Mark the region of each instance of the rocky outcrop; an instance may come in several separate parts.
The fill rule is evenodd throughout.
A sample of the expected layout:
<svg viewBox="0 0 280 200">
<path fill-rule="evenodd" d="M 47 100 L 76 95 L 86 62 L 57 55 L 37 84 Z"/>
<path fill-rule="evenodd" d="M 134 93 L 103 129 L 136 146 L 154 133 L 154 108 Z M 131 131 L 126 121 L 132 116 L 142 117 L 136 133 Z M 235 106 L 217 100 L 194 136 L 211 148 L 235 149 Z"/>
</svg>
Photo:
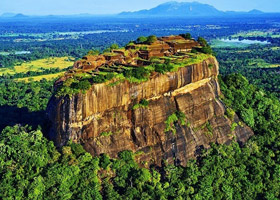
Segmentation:
<svg viewBox="0 0 280 200">
<path fill-rule="evenodd" d="M 48 115 L 52 123 L 50 136 L 58 146 L 63 146 L 70 140 L 82 144 L 87 151 L 94 155 L 106 153 L 113 157 L 117 156 L 118 152 L 125 150 L 131 150 L 138 153 L 137 160 L 141 163 L 145 162 L 160 165 L 163 159 L 170 163 L 185 164 L 187 160 L 199 154 L 202 148 L 208 148 L 211 142 L 222 144 L 236 140 L 243 143 L 254 133 L 236 117 L 230 119 L 225 115 L 226 107 L 219 98 L 220 92 L 219 85 L 217 81 L 218 69 L 218 63 L 214 57 L 210 57 L 202 62 L 181 68 L 177 71 L 164 74 L 154 73 L 148 81 L 136 84 L 127 81 L 119 82 L 112 80 L 108 83 L 95 84 L 85 94 L 81 93 L 72 97 L 51 98 L 48 108 Z M 170 124 L 176 131 L 166 131 L 168 118 L 176 112 L 185 113 L 185 124 L 175 120 Z M 149 100 L 149 106 L 132 109 L 143 99 Z"/>
</svg>

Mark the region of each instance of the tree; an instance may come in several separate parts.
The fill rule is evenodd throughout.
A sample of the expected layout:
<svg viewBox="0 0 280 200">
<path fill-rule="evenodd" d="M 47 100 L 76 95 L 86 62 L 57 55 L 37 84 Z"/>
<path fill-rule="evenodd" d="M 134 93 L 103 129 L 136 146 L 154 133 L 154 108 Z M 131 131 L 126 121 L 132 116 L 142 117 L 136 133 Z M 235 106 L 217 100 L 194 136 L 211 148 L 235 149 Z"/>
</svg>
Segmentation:
<svg viewBox="0 0 280 200">
<path fill-rule="evenodd" d="M 190 33 L 186 33 L 185 35 L 185 39 L 192 39 L 192 37 Z"/>
<path fill-rule="evenodd" d="M 115 43 L 110 46 L 110 50 L 112 50 L 119 49 L 119 45 Z"/>
<path fill-rule="evenodd" d="M 140 36 L 136 41 L 137 43 L 142 44 L 146 42 L 148 38 L 144 36 Z"/>
<path fill-rule="evenodd" d="M 246 109 L 244 108 L 241 112 L 241 117 L 244 121 L 245 123 L 249 125 L 249 126 L 253 128 L 255 126 L 254 115 L 252 108 L 248 109 Z"/>
<path fill-rule="evenodd" d="M 205 39 L 201 37 L 198 37 L 198 40 L 197 40 L 202 47 L 203 48 L 197 48 L 197 50 L 203 53 L 208 54 L 213 54 L 214 56 L 214 53 L 212 49 Z"/>
<path fill-rule="evenodd" d="M 185 33 L 187 34 L 180 34 L 180 36 L 181 36 L 188 40 L 192 39 L 192 37 L 190 33 Z"/>
<path fill-rule="evenodd" d="M 204 47 L 208 46 L 208 44 L 206 40 L 202 37 L 198 37 L 198 40 L 197 40 L 200 44 L 200 45 Z"/>
<path fill-rule="evenodd" d="M 87 55 L 91 55 L 95 56 L 100 54 L 101 53 L 97 50 L 90 50 L 87 54 Z"/>
<path fill-rule="evenodd" d="M 0 175 L 1 179 L 0 186 L 0 199 L 75 199 L 102 199 L 100 192 L 100 181 L 97 174 L 99 162 L 98 158 L 94 158 L 88 153 L 83 150 L 76 144 L 69 143 L 69 146 L 63 146 L 61 154 L 57 151 L 53 143 L 49 141 L 45 138 L 40 130 L 31 130 L 30 126 L 17 126 L 5 128 L 0 135 L 0 152 Z"/>
<path fill-rule="evenodd" d="M 157 42 L 157 37 L 154 35 L 152 35 L 148 37 L 146 43 L 151 44 L 155 42 L 156 40 Z"/>
</svg>

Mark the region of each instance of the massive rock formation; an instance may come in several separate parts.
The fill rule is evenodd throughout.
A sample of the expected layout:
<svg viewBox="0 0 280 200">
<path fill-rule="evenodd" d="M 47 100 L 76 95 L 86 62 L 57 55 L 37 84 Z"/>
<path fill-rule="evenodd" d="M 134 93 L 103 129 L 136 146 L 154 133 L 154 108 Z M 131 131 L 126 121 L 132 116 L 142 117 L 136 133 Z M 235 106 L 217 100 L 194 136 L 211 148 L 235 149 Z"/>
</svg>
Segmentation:
<svg viewBox="0 0 280 200">
<path fill-rule="evenodd" d="M 180 68 L 175 72 L 168 72 L 164 74 L 154 73 L 147 81 L 140 83 L 132 83 L 128 81 L 118 82 L 114 79 L 109 82 L 92 85 L 91 89 L 85 93 L 81 93 L 73 96 L 57 97 L 53 96 L 49 103 L 48 110 L 48 115 L 52 123 L 50 136 L 58 146 L 63 146 L 70 140 L 82 144 L 86 150 L 93 155 L 108 154 L 112 157 L 116 157 L 119 151 L 128 150 L 138 152 L 137 157 L 139 163 L 160 164 L 163 159 L 170 163 L 185 164 L 187 160 L 198 155 L 202 148 L 208 148 L 211 142 L 222 144 L 236 140 L 244 143 L 253 133 L 247 126 L 240 122 L 237 116 L 229 117 L 225 115 L 227 109 L 219 98 L 220 92 L 219 85 L 217 81 L 218 71 L 218 63 L 214 57 L 209 57 L 201 62 Z M 175 119 L 168 124 L 170 117 L 176 113 L 185 113 L 185 124 Z M 135 110 L 135 106 L 143 99 L 150 101 L 148 106 L 140 106 Z M 173 131 L 166 131 L 169 125 Z"/>
</svg>

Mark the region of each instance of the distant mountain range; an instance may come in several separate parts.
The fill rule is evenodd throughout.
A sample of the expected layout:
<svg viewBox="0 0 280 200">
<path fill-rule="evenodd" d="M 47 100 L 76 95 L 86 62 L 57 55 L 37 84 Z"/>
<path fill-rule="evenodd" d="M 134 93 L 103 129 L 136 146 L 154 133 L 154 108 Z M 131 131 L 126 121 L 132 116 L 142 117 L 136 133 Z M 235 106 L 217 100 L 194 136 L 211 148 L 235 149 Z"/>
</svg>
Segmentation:
<svg viewBox="0 0 280 200">
<path fill-rule="evenodd" d="M 144 16 L 142 17 L 149 16 L 158 16 L 158 17 L 162 16 L 187 17 L 196 17 L 217 16 L 239 15 L 245 14 L 248 15 L 258 15 L 263 14 L 263 12 L 258 10 L 254 10 L 247 12 L 242 12 L 226 11 L 228 12 L 221 11 L 210 5 L 197 2 L 179 2 L 173 1 L 171 2 L 163 3 L 156 7 L 148 10 L 142 10 L 134 12 L 123 12 L 118 15 L 123 16 L 136 16 L 134 17 L 141 16 L 139 17 Z"/>
<path fill-rule="evenodd" d="M 0 17 L 5 18 L 25 18 L 29 16 L 19 13 L 5 13 L 0 16 Z"/>
<path fill-rule="evenodd" d="M 268 14 L 256 9 L 246 12 L 225 11 L 221 11 L 210 5 L 197 2 L 180 2 L 172 1 L 165 3 L 161 4 L 154 8 L 132 12 L 123 12 L 117 15 L 94 15 L 85 13 L 81 14 L 71 15 L 59 15 L 37 16 L 29 16 L 19 13 L 5 13 L 0 16 L 0 18 L 15 19 L 21 19 L 37 17 L 54 18 L 69 17 L 73 18 L 84 17 L 109 16 L 120 17 L 150 17 L 148 16 L 157 17 L 212 17 L 235 16 L 245 15 L 250 16 L 255 16 L 264 14 Z"/>
<path fill-rule="evenodd" d="M 31 18 L 29 19 L 36 18 L 69 18 L 83 18 L 101 16 L 114 16 L 112 15 L 96 15 L 85 13 L 69 15 L 44 15 L 40 16 L 36 15 L 26 15 L 19 13 L 3 13 L 5 14 L 0 15 L 0 19 L 22 19 Z"/>
</svg>

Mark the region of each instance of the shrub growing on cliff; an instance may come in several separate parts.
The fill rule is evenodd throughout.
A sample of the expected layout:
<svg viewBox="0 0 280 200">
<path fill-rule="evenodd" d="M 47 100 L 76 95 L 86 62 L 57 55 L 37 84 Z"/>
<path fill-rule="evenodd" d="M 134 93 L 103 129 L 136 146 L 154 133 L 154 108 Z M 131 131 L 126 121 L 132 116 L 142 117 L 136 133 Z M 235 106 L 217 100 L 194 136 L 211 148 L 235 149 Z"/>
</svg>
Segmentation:
<svg viewBox="0 0 280 200">
<path fill-rule="evenodd" d="M 139 44 L 142 44 L 146 42 L 147 41 L 147 37 L 143 36 L 141 36 L 135 41 Z"/>
<path fill-rule="evenodd" d="M 157 37 L 154 35 L 152 35 L 148 37 L 146 42 L 147 44 L 151 44 L 155 42 L 156 40 L 157 42 Z"/>
<path fill-rule="evenodd" d="M 105 136 L 105 137 L 113 135 L 114 134 L 110 131 L 108 132 L 103 132 L 99 135 L 104 136 Z"/>
<path fill-rule="evenodd" d="M 166 72 L 170 72 L 173 68 L 172 64 L 170 64 L 170 61 L 169 63 L 157 64 L 155 66 L 155 71 L 161 73 L 161 74 L 165 74 Z"/>
<path fill-rule="evenodd" d="M 173 114 L 169 116 L 165 122 L 166 126 L 165 131 L 166 132 L 172 131 L 173 134 L 176 134 L 175 124 L 174 123 L 178 121 L 178 119 L 175 113 L 173 113 Z"/>
<path fill-rule="evenodd" d="M 73 88 L 81 91 L 84 92 L 90 89 L 91 85 L 91 83 L 87 80 L 81 80 L 83 81 L 79 81 L 78 83 L 73 83 Z"/>
<path fill-rule="evenodd" d="M 184 37 L 184 38 L 189 40 L 193 38 L 192 37 L 190 33 L 185 33 L 187 34 L 180 34 L 180 36 Z"/>
<path fill-rule="evenodd" d="M 70 97 L 75 94 L 77 94 L 81 92 L 85 93 L 89 88 L 90 90 L 91 84 L 87 79 L 79 81 L 79 80 L 72 78 L 70 78 L 63 82 L 63 85 L 62 85 L 58 87 L 55 96 L 56 94 L 56 97 L 64 96 L 69 95 Z"/>
<path fill-rule="evenodd" d="M 138 67 L 132 70 L 133 74 L 134 77 L 138 79 L 142 79 L 146 78 L 149 74 L 149 72 L 143 67 Z"/>
<path fill-rule="evenodd" d="M 176 115 L 179 121 L 182 126 L 186 125 L 186 116 L 183 112 L 179 111 L 176 111 Z"/>
<path fill-rule="evenodd" d="M 104 75 L 102 74 L 98 74 L 92 77 L 85 77 L 81 76 L 80 81 L 77 77 L 73 78 L 69 78 L 63 82 L 63 84 L 57 88 L 56 94 L 56 97 L 66 96 L 67 95 L 71 96 L 79 93 L 82 92 L 84 93 L 91 88 L 92 84 L 97 83 L 103 83 L 114 78 L 115 77 L 114 73 L 108 73 Z"/>
<path fill-rule="evenodd" d="M 229 108 L 227 108 L 226 111 L 226 115 L 232 122 L 234 119 L 235 113 L 233 109 Z"/>
<path fill-rule="evenodd" d="M 141 44 L 151 44 L 155 42 L 156 40 L 157 42 L 157 37 L 154 35 L 152 35 L 147 37 L 143 36 L 140 36 L 136 41 L 136 43 Z"/>
<path fill-rule="evenodd" d="M 200 44 L 202 47 L 203 48 L 196 48 L 197 51 L 201 52 L 206 54 L 215 55 L 215 54 L 212 49 L 211 47 L 205 39 L 201 37 L 198 37 L 198 40 L 197 40 Z"/>
<path fill-rule="evenodd" d="M 211 47 L 209 46 L 205 46 L 201 48 L 200 51 L 201 52 L 207 54 L 209 54 L 213 55 L 214 53 Z"/>
<path fill-rule="evenodd" d="M 89 55 L 95 56 L 100 54 L 99 50 L 91 50 L 86 54 Z"/>
<path fill-rule="evenodd" d="M 119 45 L 115 43 L 116 44 L 112 44 L 110 47 L 110 50 L 114 50 L 119 49 Z"/>
<path fill-rule="evenodd" d="M 179 123 L 183 126 L 186 125 L 186 117 L 184 113 L 180 111 L 176 111 L 176 112 L 169 116 L 165 122 L 166 126 L 165 131 L 166 132 L 172 131 L 173 134 L 177 134 L 176 133 L 175 123 L 181 122 Z"/>
<path fill-rule="evenodd" d="M 133 110 L 135 110 L 141 107 L 143 108 L 147 108 L 149 104 L 149 101 L 145 99 L 143 99 L 139 102 L 140 103 L 133 106 Z"/>
<path fill-rule="evenodd" d="M 135 44 L 134 41 L 130 41 L 129 43 L 124 46 L 127 47 L 131 46 Z"/>
<path fill-rule="evenodd" d="M 133 78 L 133 77 L 140 80 L 145 79 L 149 76 L 149 70 L 148 70 L 143 67 L 135 67 L 137 68 L 127 69 L 123 72 L 123 73 L 126 78 Z"/>
</svg>

